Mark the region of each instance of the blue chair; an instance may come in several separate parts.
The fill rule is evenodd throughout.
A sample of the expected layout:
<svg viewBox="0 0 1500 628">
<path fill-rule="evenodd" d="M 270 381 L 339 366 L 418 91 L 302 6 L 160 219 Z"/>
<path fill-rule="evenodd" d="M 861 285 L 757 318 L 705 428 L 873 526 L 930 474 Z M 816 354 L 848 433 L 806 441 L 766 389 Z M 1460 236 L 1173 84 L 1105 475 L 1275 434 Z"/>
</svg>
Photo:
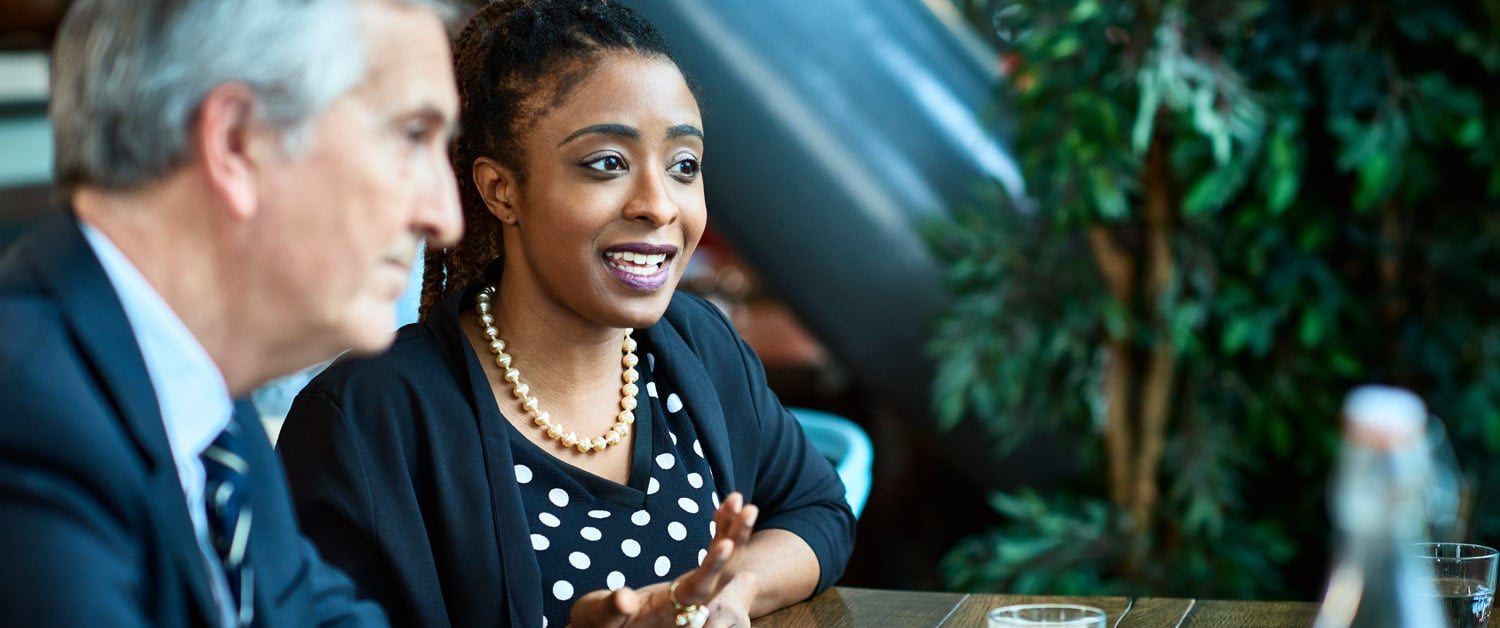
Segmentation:
<svg viewBox="0 0 1500 628">
<path fill-rule="evenodd" d="M 789 407 L 813 445 L 832 462 L 846 489 L 846 499 L 856 517 L 860 516 L 869 494 L 871 486 L 873 455 L 873 446 L 867 434 L 855 423 L 843 417 L 826 412 L 801 407 Z"/>
</svg>

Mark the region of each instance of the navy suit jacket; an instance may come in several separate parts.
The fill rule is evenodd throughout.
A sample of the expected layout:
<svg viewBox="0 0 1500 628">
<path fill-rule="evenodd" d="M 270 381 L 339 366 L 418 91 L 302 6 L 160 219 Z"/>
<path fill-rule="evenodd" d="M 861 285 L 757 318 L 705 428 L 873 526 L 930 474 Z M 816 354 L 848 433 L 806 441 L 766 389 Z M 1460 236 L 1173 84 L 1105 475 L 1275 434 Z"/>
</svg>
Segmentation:
<svg viewBox="0 0 1500 628">
<path fill-rule="evenodd" d="M 0 510 L 0 626 L 213 626 L 219 617 L 211 595 L 205 559 L 198 546 L 150 380 L 122 306 L 71 212 L 59 212 L 14 246 L 0 262 Z M 323 562 L 297 528 L 281 468 L 249 403 L 238 403 L 235 419 L 243 425 L 251 474 L 254 519 L 248 550 L 255 576 L 254 599 L 256 626 L 386 625 L 378 606 L 356 600 L 349 580 Z"/>
</svg>

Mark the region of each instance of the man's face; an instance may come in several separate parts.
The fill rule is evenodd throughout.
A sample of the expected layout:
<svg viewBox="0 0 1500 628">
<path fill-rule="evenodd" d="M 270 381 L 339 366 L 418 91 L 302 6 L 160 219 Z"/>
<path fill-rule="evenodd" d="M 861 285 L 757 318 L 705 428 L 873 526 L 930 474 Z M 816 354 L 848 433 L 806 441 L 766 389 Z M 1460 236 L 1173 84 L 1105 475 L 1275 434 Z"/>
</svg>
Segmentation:
<svg viewBox="0 0 1500 628">
<path fill-rule="evenodd" d="M 463 232 L 456 185 L 445 149 L 458 110 L 448 39 L 440 21 L 428 10 L 374 1 L 356 4 L 368 48 L 368 69 L 365 80 L 339 99 L 309 125 L 309 143 L 301 153 L 265 159 L 256 235 L 264 241 L 250 247 L 267 256 L 246 267 L 272 271 L 246 274 L 265 284 L 244 287 L 271 296 L 282 329 L 268 329 L 293 351 L 330 355 L 349 346 L 366 353 L 388 347 L 395 324 L 395 302 L 404 290 L 420 244 L 425 238 L 431 246 L 450 246 Z"/>
</svg>

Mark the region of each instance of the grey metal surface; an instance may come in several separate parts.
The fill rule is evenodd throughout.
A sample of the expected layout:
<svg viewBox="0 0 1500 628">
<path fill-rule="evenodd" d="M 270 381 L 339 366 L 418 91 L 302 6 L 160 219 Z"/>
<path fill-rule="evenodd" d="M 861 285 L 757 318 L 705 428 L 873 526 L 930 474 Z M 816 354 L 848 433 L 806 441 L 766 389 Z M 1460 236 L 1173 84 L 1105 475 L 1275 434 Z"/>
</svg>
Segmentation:
<svg viewBox="0 0 1500 628">
<path fill-rule="evenodd" d="M 984 181 L 997 181 L 1019 193 L 1019 175 L 1000 144 L 989 114 L 996 77 L 993 55 L 966 42 L 962 33 L 919 0 L 635 0 L 628 2 L 660 27 L 701 92 L 708 143 L 704 168 L 711 222 L 851 371 L 863 388 L 905 415 L 927 418 L 931 365 L 921 350 L 932 320 L 946 302 L 939 266 L 924 246 L 918 230 L 921 221 L 959 205 Z"/>
</svg>

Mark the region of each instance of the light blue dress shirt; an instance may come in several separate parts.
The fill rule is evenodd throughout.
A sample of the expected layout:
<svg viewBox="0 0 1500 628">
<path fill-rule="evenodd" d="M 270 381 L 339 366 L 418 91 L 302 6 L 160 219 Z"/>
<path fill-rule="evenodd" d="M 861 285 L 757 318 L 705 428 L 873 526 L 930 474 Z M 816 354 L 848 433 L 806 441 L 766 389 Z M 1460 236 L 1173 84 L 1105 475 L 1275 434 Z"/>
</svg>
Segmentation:
<svg viewBox="0 0 1500 628">
<path fill-rule="evenodd" d="M 204 502 L 205 472 L 200 456 L 232 419 L 234 404 L 221 372 L 201 344 L 140 272 L 108 237 L 88 223 L 80 220 L 80 227 L 109 279 L 122 305 L 140 350 L 158 402 L 161 416 L 189 513 L 221 613 L 222 626 L 236 627 L 227 581 L 210 543 Z"/>
</svg>

